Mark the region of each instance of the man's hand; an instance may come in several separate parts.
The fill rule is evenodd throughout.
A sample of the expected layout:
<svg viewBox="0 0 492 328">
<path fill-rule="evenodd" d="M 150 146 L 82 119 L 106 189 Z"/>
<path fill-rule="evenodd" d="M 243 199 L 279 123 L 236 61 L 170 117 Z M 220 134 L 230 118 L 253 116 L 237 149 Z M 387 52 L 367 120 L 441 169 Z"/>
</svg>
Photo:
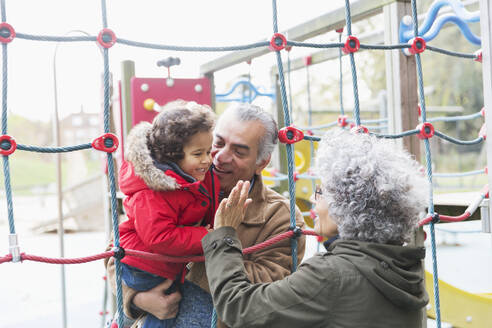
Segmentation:
<svg viewBox="0 0 492 328">
<path fill-rule="evenodd" d="M 179 303 L 181 299 L 181 294 L 177 292 L 167 295 L 164 293 L 171 285 L 174 282 L 168 278 L 166 281 L 147 291 L 137 293 L 133 299 L 133 303 L 139 308 L 146 312 L 150 313 L 161 320 L 168 319 L 176 317 L 178 311 Z"/>
<path fill-rule="evenodd" d="M 228 198 L 224 198 L 221 202 L 219 207 L 215 215 L 214 224 L 214 229 L 217 229 L 223 226 L 230 226 L 236 229 L 243 221 L 247 206 L 253 201 L 248 197 L 250 182 L 248 181 L 244 182 L 239 180 L 236 185 L 229 194 Z"/>
</svg>

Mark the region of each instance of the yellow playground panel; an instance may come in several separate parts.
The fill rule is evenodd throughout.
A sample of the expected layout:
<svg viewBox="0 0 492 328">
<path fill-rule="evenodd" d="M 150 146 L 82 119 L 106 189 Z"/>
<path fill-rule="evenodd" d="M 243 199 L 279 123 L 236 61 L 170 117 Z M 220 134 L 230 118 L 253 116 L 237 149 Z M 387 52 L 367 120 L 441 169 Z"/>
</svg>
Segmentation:
<svg viewBox="0 0 492 328">
<path fill-rule="evenodd" d="M 312 165 L 311 146 L 311 141 L 303 140 L 294 144 L 295 166 L 295 171 L 298 174 L 307 174 Z M 296 181 L 296 204 L 302 212 L 308 212 L 311 208 L 311 203 L 309 199 L 313 192 L 313 180 L 302 178 Z M 307 225 L 312 228 L 314 227 L 313 219 L 308 215 L 303 217 Z M 269 170 L 262 170 L 262 177 L 270 177 L 274 176 Z M 265 184 L 269 186 L 274 186 L 276 182 L 266 180 Z M 313 151 L 316 151 L 317 147 L 317 143 L 313 143 Z M 314 184 L 318 184 L 320 181 L 314 181 Z"/>
<path fill-rule="evenodd" d="M 479 328 L 492 327 L 492 293 L 474 294 L 457 288 L 443 281 L 439 280 L 440 312 L 442 321 L 449 323 L 454 327 L 475 327 Z M 427 313 L 428 317 L 435 318 L 435 309 L 433 301 L 434 297 L 433 275 L 426 271 L 426 287 L 430 300 Z"/>
</svg>

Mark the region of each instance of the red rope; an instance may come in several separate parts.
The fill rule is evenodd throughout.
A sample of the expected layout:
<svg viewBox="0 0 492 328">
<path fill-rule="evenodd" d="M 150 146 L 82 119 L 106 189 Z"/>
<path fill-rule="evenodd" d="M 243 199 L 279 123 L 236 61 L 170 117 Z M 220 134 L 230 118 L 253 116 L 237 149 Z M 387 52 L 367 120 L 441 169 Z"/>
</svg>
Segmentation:
<svg viewBox="0 0 492 328">
<path fill-rule="evenodd" d="M 440 221 L 447 222 L 458 222 L 463 221 L 470 217 L 471 215 L 470 213 L 465 211 L 464 213 L 458 216 L 452 216 L 440 215 L 439 213 L 439 217 Z M 419 222 L 419 226 L 422 226 L 431 222 L 433 217 L 429 216 Z"/>
<path fill-rule="evenodd" d="M 91 256 L 76 258 L 51 258 L 26 254 L 24 253 L 21 254 L 21 261 L 27 260 L 55 264 L 79 264 L 93 261 L 106 258 L 114 255 L 114 251 L 109 251 L 102 253 Z"/>
<path fill-rule="evenodd" d="M 12 259 L 12 255 L 10 254 L 7 255 L 3 257 L 0 257 L 0 264 L 7 262 L 10 262 Z"/>
<path fill-rule="evenodd" d="M 106 251 L 106 252 L 86 257 L 67 259 L 69 258 L 50 258 L 26 254 L 24 253 L 21 254 L 21 261 L 27 260 L 47 263 L 56 264 L 77 264 L 89 262 L 110 257 L 114 255 L 114 250 Z M 125 249 L 125 255 L 143 258 L 156 261 L 165 262 L 173 262 L 177 263 L 182 262 L 204 262 L 204 256 L 198 256 L 176 257 L 163 255 L 128 249 Z M 271 246 L 274 244 L 279 242 L 284 239 L 291 238 L 293 235 L 293 231 L 287 231 L 259 244 L 243 249 L 243 254 L 248 254 L 253 253 Z M 9 254 L 3 257 L 0 257 L 0 263 L 8 262 L 12 260 L 12 255 Z M 317 235 L 314 231 L 302 230 L 302 234 L 317 236 Z"/>
</svg>

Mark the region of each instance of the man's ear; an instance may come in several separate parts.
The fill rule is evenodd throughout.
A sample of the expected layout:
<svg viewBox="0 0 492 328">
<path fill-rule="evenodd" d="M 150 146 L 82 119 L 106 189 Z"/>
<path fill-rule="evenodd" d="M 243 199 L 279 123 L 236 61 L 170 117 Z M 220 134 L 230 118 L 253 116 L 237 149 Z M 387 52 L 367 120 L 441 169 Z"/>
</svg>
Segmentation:
<svg viewBox="0 0 492 328">
<path fill-rule="evenodd" d="M 256 175 L 260 175 L 263 169 L 269 164 L 271 157 L 270 155 L 269 157 L 265 159 L 258 164 L 256 166 L 255 173 Z"/>
</svg>

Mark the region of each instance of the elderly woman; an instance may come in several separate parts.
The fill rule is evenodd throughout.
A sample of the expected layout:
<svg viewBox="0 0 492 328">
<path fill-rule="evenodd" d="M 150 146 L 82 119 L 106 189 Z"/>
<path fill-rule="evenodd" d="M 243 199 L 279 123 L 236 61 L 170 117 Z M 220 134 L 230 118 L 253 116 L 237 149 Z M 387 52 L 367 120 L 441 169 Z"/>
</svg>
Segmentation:
<svg viewBox="0 0 492 328">
<path fill-rule="evenodd" d="M 377 139 L 367 134 L 354 134 L 341 130 L 327 133 L 320 143 L 316 158 L 317 170 L 321 183 L 313 198 L 318 216 L 315 226 L 316 233 L 328 238 L 338 235 L 338 239 L 327 246 L 327 252 L 317 254 L 301 264 L 296 272 L 282 280 L 271 283 L 253 284 L 249 282 L 243 265 L 241 245 L 236 235 L 235 229 L 241 221 L 248 203 L 247 194 L 249 182 L 239 182 L 228 198 L 223 200 L 216 215 L 215 230 L 204 237 L 202 243 L 205 254 L 207 274 L 214 302 L 219 318 L 232 327 L 421 327 L 423 310 L 429 299 L 423 285 L 422 264 L 425 254 L 425 248 L 406 245 L 417 224 L 419 216 L 425 209 L 425 199 L 426 181 L 419 171 L 418 165 L 409 154 L 397 148 L 389 141 Z"/>
</svg>

